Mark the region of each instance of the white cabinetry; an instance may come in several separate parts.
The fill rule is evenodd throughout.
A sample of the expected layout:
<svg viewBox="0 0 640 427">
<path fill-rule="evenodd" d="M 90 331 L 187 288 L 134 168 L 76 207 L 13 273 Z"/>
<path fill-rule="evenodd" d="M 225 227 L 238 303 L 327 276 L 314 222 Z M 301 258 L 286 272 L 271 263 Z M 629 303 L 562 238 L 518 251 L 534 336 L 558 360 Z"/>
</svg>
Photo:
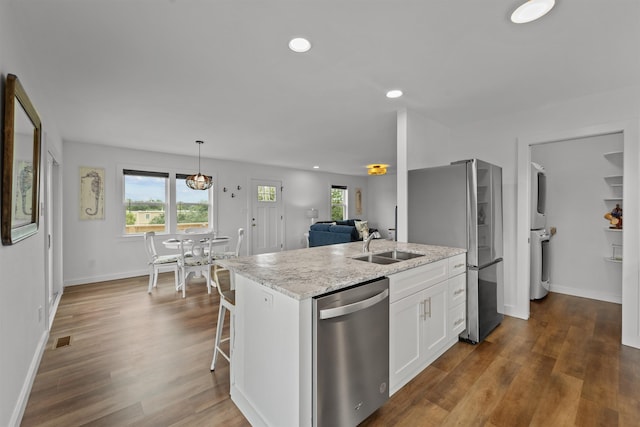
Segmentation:
<svg viewBox="0 0 640 427">
<path fill-rule="evenodd" d="M 465 253 L 454 257 L 389 276 L 390 282 L 390 393 L 394 393 L 443 353 L 458 340 L 458 334 L 465 329 L 466 295 Z"/>
</svg>

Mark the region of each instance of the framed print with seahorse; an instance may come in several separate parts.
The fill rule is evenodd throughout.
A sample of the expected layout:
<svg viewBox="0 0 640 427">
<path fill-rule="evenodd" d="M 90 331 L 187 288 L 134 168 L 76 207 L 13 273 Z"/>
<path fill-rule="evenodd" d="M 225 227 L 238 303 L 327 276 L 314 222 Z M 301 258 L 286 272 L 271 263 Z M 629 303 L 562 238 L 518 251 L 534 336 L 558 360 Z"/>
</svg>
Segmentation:
<svg viewBox="0 0 640 427">
<path fill-rule="evenodd" d="M 96 167 L 80 167 L 80 214 L 80 220 L 102 220 L 105 218 L 104 195 L 105 169 Z"/>
</svg>

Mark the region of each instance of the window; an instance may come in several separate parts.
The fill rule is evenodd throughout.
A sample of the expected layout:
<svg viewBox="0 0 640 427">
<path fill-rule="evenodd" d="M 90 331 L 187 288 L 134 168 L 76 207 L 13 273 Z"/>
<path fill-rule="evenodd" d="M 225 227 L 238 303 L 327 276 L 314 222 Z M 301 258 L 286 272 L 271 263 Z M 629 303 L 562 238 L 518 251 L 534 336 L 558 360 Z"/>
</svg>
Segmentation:
<svg viewBox="0 0 640 427">
<path fill-rule="evenodd" d="M 166 232 L 167 228 L 165 214 L 167 210 L 167 201 L 169 173 L 124 169 L 124 192 L 125 234 L 139 234 L 147 231 Z"/>
<path fill-rule="evenodd" d="M 272 186 L 260 186 L 259 184 L 258 189 L 258 201 L 263 202 L 275 202 L 277 201 L 276 196 L 276 187 Z"/>
<path fill-rule="evenodd" d="M 195 190 L 189 188 L 186 184 L 187 175 L 180 174 L 176 174 L 175 190 L 176 196 L 176 210 L 177 226 L 178 230 L 197 227 L 209 228 L 211 197 L 213 193 L 213 187 L 207 191 Z"/>
<path fill-rule="evenodd" d="M 347 215 L 348 211 L 347 206 L 348 195 L 346 186 L 335 186 L 335 185 L 331 187 L 331 220 L 335 221 L 347 219 Z"/>
</svg>

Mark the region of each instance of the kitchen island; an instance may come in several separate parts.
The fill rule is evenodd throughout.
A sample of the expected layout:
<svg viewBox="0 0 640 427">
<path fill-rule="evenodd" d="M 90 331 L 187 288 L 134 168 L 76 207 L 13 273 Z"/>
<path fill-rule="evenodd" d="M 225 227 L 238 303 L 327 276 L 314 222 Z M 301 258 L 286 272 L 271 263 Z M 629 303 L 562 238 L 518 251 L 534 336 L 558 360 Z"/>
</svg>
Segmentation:
<svg viewBox="0 0 640 427">
<path fill-rule="evenodd" d="M 395 250 L 424 255 L 387 264 L 379 264 L 353 259 L 362 255 L 362 242 L 357 242 L 267 254 L 218 261 L 232 272 L 236 293 L 236 307 L 232 322 L 231 398 L 253 425 L 290 426 L 312 426 L 312 302 L 315 297 L 382 277 L 390 279 L 390 393 L 394 392 L 458 340 L 456 335 L 464 329 L 465 251 L 461 249 L 379 240 L 373 240 L 370 250 L 373 254 Z M 429 317 L 434 314 L 431 324 L 424 322 L 427 299 L 429 303 Z"/>
</svg>

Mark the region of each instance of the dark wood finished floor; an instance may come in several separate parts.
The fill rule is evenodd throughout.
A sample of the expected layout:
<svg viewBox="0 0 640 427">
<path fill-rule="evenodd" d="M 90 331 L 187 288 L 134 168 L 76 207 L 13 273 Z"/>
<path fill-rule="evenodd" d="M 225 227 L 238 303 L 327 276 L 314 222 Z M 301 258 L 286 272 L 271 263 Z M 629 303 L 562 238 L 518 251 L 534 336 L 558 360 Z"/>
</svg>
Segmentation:
<svg viewBox="0 0 640 427">
<path fill-rule="evenodd" d="M 153 296 L 146 293 L 147 277 L 142 277 L 66 288 L 51 333 L 22 422 L 23 426 L 242 426 L 249 424 L 230 400 L 228 363 L 220 358 L 215 373 L 209 372 L 218 306 L 218 293 L 208 295 L 203 285 L 188 286 L 186 300 L 173 290 L 173 275 L 164 273 Z M 362 425 L 369 426 L 640 426 L 640 351 L 620 345 L 621 309 L 619 305 L 551 293 L 545 300 L 532 304 L 531 320 L 508 318 L 480 345 L 457 344 L 394 396 Z M 71 336 L 71 345 L 54 349 L 57 339 Z"/>
</svg>

